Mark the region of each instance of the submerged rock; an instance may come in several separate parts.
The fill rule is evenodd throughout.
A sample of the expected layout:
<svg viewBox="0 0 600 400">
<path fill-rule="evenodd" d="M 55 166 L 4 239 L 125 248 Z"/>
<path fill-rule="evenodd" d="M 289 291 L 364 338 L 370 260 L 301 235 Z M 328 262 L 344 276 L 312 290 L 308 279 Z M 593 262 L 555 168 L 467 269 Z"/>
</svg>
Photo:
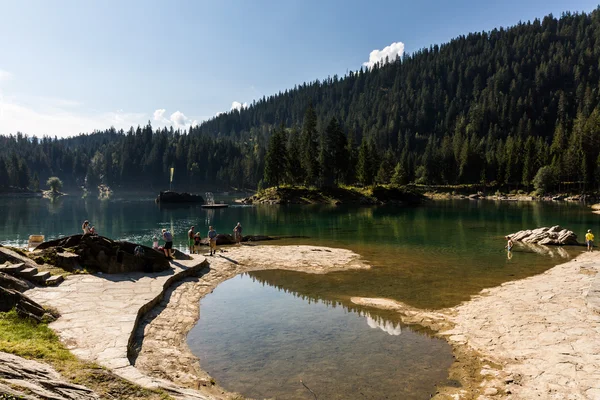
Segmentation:
<svg viewBox="0 0 600 400">
<path fill-rule="evenodd" d="M 520 241 L 524 243 L 527 243 L 543 245 L 578 245 L 577 236 L 574 232 L 564 229 L 557 225 L 549 228 L 547 227 L 543 227 L 532 230 L 525 230 L 507 235 L 514 241 Z"/>
</svg>

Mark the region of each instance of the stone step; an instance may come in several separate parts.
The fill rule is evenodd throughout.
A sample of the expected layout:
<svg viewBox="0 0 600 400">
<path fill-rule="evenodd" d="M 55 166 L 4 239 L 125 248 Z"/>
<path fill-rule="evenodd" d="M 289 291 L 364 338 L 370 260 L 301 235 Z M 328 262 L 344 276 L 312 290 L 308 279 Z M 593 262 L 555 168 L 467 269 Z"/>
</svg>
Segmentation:
<svg viewBox="0 0 600 400">
<path fill-rule="evenodd" d="M 45 271 L 47 272 L 41 272 L 36 274 L 31 277 L 31 280 L 35 282 L 40 284 L 44 284 L 50 276 L 50 272 Z"/>
<path fill-rule="evenodd" d="M 13 275 L 25 269 L 25 267 L 23 263 L 19 263 L 17 264 L 6 264 L 2 266 L 0 266 L 0 272 L 3 272 L 8 274 Z"/>
<path fill-rule="evenodd" d="M 31 279 L 32 277 L 38 273 L 38 272 L 37 268 L 25 268 L 15 273 L 15 275 L 21 278 L 27 279 Z"/>
<path fill-rule="evenodd" d="M 50 276 L 47 280 L 46 278 L 45 284 L 49 286 L 56 286 L 63 282 L 64 281 L 64 277 L 61 275 L 56 275 L 54 276 Z"/>
</svg>

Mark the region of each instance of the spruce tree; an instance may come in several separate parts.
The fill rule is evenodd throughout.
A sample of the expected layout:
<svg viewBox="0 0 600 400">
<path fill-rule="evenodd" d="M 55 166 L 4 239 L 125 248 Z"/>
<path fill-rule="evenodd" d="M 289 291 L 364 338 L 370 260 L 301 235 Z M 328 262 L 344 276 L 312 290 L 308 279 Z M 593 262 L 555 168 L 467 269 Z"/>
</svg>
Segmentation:
<svg viewBox="0 0 600 400">
<path fill-rule="evenodd" d="M 283 183 L 287 169 L 287 162 L 286 145 L 285 130 L 282 124 L 280 128 L 274 131 L 270 139 L 265 159 L 265 163 L 264 176 L 269 185 L 279 187 L 281 183 Z"/>
<path fill-rule="evenodd" d="M 305 174 L 305 183 L 308 185 L 313 185 L 317 182 L 319 171 L 318 154 L 318 146 L 317 141 L 318 137 L 317 126 L 317 117 L 311 102 L 308 107 L 305 113 L 302 131 L 301 142 L 301 164 Z"/>
</svg>

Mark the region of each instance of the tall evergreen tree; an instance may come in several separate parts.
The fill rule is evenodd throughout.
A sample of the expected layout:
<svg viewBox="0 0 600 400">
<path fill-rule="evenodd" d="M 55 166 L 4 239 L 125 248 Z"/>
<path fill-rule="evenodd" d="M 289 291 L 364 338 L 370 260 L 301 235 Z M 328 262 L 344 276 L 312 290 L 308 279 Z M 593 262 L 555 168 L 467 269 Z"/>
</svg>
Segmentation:
<svg viewBox="0 0 600 400">
<path fill-rule="evenodd" d="M 301 165 L 305 172 L 305 183 L 308 185 L 314 185 L 317 181 L 319 172 L 318 151 L 317 115 L 311 103 L 309 105 L 305 113 L 302 131 L 301 144 L 301 154 L 302 152 Z"/>
<path fill-rule="evenodd" d="M 264 171 L 265 180 L 271 185 L 278 187 L 284 181 L 287 168 L 286 137 L 284 129 L 282 125 L 280 128 L 274 131 L 271 137 L 265 159 L 265 173 Z"/>
</svg>

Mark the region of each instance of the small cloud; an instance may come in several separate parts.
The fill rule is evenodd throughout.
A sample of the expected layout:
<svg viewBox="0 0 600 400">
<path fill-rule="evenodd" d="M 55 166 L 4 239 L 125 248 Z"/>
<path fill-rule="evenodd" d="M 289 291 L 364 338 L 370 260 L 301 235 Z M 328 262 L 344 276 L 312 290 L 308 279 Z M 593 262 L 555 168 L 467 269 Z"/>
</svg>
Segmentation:
<svg viewBox="0 0 600 400">
<path fill-rule="evenodd" d="M 10 72 L 0 69 L 0 82 L 5 81 L 12 80 L 13 76 Z"/>
<path fill-rule="evenodd" d="M 154 111 L 153 116 L 154 120 L 157 121 L 164 123 L 169 121 L 164 117 L 166 110 L 167 109 L 158 109 Z"/>
<path fill-rule="evenodd" d="M 240 111 L 244 108 L 248 108 L 248 104 L 247 102 L 241 103 L 237 101 L 233 101 L 231 107 L 231 111 L 236 110 Z"/>
<path fill-rule="evenodd" d="M 374 65 L 379 62 L 384 63 L 386 58 L 387 57 L 390 62 L 395 60 L 398 55 L 403 56 L 405 44 L 401 42 L 395 42 L 388 46 L 387 46 L 381 50 L 374 50 L 370 53 L 368 62 L 364 62 L 362 65 L 372 69 Z"/>
<path fill-rule="evenodd" d="M 183 128 L 187 126 L 189 120 L 182 112 L 178 111 L 177 111 L 170 115 L 170 120 L 174 125 L 177 128 Z"/>
</svg>

